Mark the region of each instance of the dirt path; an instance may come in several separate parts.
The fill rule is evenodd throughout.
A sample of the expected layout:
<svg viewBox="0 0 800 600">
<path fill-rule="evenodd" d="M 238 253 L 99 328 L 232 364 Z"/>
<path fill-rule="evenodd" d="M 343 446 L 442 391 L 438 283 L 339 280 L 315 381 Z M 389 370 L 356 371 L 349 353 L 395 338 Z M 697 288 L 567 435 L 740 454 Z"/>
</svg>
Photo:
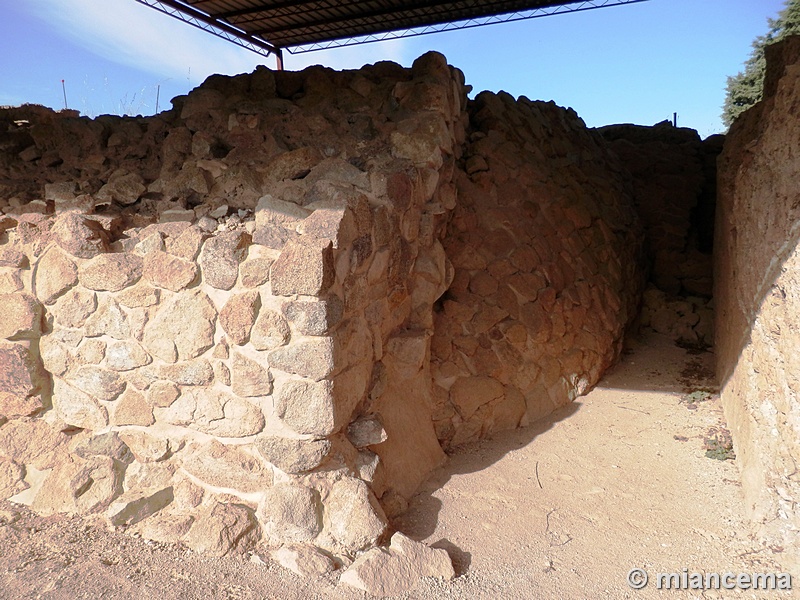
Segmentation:
<svg viewBox="0 0 800 600">
<path fill-rule="evenodd" d="M 425 485 L 397 526 L 410 536 L 449 550 L 460 575 L 452 582 L 425 581 L 405 598 L 523 599 L 668 598 L 767 598 L 790 597 L 782 592 L 656 591 L 654 580 L 657 572 L 778 572 L 780 555 L 758 546 L 749 538 L 736 466 L 733 461 L 706 458 L 707 438 L 722 440 L 714 449 L 720 454 L 727 452 L 718 397 L 705 395 L 713 354 L 689 354 L 657 335 L 632 344 L 632 352 L 593 392 L 531 428 L 506 433 L 463 448 Z M 39 518 L 8 503 L 0 505 L 0 598 L 183 598 L 262 599 L 366 598 L 365 594 L 335 584 L 338 573 L 316 580 L 303 580 L 277 566 L 261 563 L 256 557 L 213 559 L 197 556 L 177 546 L 150 543 L 65 517 Z M 652 582 L 643 590 L 631 590 L 625 579 L 633 567 L 647 570 Z"/>
</svg>

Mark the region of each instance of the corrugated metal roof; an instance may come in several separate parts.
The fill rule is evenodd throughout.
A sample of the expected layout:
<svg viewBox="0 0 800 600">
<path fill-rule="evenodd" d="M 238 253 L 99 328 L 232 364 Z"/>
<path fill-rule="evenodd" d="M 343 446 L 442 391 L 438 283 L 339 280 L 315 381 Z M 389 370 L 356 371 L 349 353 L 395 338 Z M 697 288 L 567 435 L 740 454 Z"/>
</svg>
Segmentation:
<svg viewBox="0 0 800 600">
<path fill-rule="evenodd" d="M 416 0 L 412 1 L 376 0 L 351 1 L 331 0 L 137 0 L 204 29 L 215 28 L 213 32 L 247 47 L 254 46 L 268 52 L 276 52 L 284 48 L 292 52 L 419 34 L 529 18 L 562 12 L 570 12 L 647 1 L 643 0 L 452 0 Z"/>
</svg>

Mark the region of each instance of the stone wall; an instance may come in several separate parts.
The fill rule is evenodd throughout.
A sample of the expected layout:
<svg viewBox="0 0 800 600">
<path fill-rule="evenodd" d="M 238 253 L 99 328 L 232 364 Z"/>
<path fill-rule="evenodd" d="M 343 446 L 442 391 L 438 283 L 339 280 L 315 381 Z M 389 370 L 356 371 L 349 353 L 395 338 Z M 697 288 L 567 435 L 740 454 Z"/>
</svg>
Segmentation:
<svg viewBox="0 0 800 600">
<path fill-rule="evenodd" d="M 611 125 L 598 129 L 631 174 L 636 208 L 645 229 L 650 282 L 659 289 L 671 295 L 710 297 L 712 290 L 712 258 L 715 202 L 716 198 L 716 159 L 722 149 L 724 136 L 718 135 L 701 140 L 696 130 L 675 127 L 668 121 L 650 127 L 631 125 Z"/>
<path fill-rule="evenodd" d="M 426 55 L 409 70 L 387 62 L 344 74 L 320 68 L 278 75 L 262 68 L 247 77 L 213 77 L 166 113 L 147 119 L 100 118 L 94 121 L 27 107 L 4 112 L 0 280 L 3 306 L 11 311 L 2 318 L 1 492 L 42 512 L 104 513 L 113 525 L 132 526 L 149 538 L 185 541 L 190 547 L 219 554 L 246 547 L 261 536 L 271 545 L 309 542 L 342 559 L 377 542 L 387 526 L 379 496 L 391 513 L 443 459 L 430 416 L 427 356 L 433 303 L 453 277 L 439 239 L 448 215 L 444 205 L 462 137 L 463 78 L 438 55 Z"/>
<path fill-rule="evenodd" d="M 154 540 L 182 541 L 195 550 L 221 555 L 265 543 L 279 561 L 305 572 L 324 572 L 385 540 L 389 518 L 401 512 L 421 481 L 446 458 L 442 448 L 532 421 L 587 390 L 615 359 L 641 292 L 640 229 L 619 163 L 570 110 L 483 93 L 468 109 L 463 75 L 432 52 L 407 69 L 385 62 L 342 73 L 316 66 L 299 73 L 268 71 L 233 77 L 215 76 L 153 118 L 84 118 L 31 106 L 0 111 L 0 295 L 6 311 L 0 325 L 0 494 L 44 513 L 96 514 Z"/>
<path fill-rule="evenodd" d="M 643 282 L 642 235 L 629 184 L 619 164 L 598 134 L 589 131 L 574 112 L 549 103 L 484 92 L 469 104 L 470 132 L 463 165 L 456 178 L 458 200 L 443 245 L 455 268 L 454 282 L 437 306 L 432 362 L 436 408 L 434 416 L 439 437 L 445 445 L 454 445 L 536 420 L 589 390 L 620 354 L 624 329 L 635 318 Z"/>
<path fill-rule="evenodd" d="M 715 255 L 716 347 L 723 405 L 733 437 L 748 507 L 761 532 L 777 548 L 785 549 L 793 565 L 798 563 L 797 547 L 800 525 L 795 504 L 800 500 L 798 465 L 800 458 L 800 379 L 800 325 L 797 318 L 800 313 L 800 206 L 798 201 L 800 174 L 800 118 L 800 38 L 795 37 L 767 47 L 768 74 L 763 101 L 739 117 L 730 130 L 720 162 L 720 189 L 717 218 Z"/>
</svg>

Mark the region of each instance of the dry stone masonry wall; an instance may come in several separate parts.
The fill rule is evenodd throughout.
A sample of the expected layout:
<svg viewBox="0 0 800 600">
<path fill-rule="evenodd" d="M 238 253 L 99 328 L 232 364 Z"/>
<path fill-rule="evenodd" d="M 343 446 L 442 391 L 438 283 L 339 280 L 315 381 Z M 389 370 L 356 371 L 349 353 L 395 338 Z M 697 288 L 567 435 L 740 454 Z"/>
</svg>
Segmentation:
<svg viewBox="0 0 800 600">
<path fill-rule="evenodd" d="M 445 459 L 443 448 L 536 419 L 591 387 L 616 357 L 641 290 L 640 229 L 618 162 L 570 110 L 483 93 L 468 109 L 463 75 L 432 52 L 406 68 L 385 62 L 342 73 L 316 66 L 297 73 L 258 69 L 250 75 L 211 78 L 164 113 L 150 118 L 85 118 L 32 106 L 0 111 L 0 495 L 45 513 L 102 514 L 111 523 L 155 540 L 182 541 L 195 550 L 221 555 L 265 544 L 280 563 L 303 573 L 323 572 L 354 559 L 350 583 L 371 590 L 367 573 L 385 563 L 409 569 L 411 555 L 439 565 L 441 558 L 397 533 L 387 551 L 360 553 L 387 540 L 388 525 L 428 473 Z"/>
<path fill-rule="evenodd" d="M 800 458 L 800 327 L 797 320 L 800 313 L 800 225 L 798 140 L 800 136 L 800 38 L 794 37 L 767 47 L 767 76 L 763 101 L 742 115 L 733 125 L 720 160 L 720 187 L 715 254 L 716 348 L 722 399 L 742 473 L 744 491 L 750 513 L 773 548 L 783 547 L 791 564 L 799 564 L 797 548 L 800 525 L 796 509 L 800 496 L 800 483 L 796 480 Z"/>
<path fill-rule="evenodd" d="M 627 124 L 606 126 L 598 129 L 630 174 L 636 208 L 645 229 L 645 242 L 648 270 L 648 288 L 645 293 L 639 324 L 674 339 L 684 345 L 705 348 L 713 343 L 712 257 L 717 174 L 716 161 L 725 138 L 717 134 L 702 141 L 695 130 L 678 128 L 666 121 L 651 127 Z"/>
<path fill-rule="evenodd" d="M 470 133 L 463 165 L 456 178 L 458 200 L 443 244 L 455 268 L 455 280 L 437 306 L 432 359 L 436 405 L 434 416 L 439 437 L 445 445 L 454 445 L 536 420 L 590 389 L 620 353 L 624 330 L 636 315 L 642 284 L 642 235 L 630 190 L 617 161 L 596 133 L 589 131 L 573 111 L 542 102 L 483 92 L 469 105 Z"/>
</svg>

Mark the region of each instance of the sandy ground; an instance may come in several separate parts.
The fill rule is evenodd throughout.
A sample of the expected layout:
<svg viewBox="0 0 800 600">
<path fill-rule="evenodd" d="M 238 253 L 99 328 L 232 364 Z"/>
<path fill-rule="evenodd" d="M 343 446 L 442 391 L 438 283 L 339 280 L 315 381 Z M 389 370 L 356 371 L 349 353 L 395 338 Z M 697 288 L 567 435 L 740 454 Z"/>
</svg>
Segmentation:
<svg viewBox="0 0 800 600">
<path fill-rule="evenodd" d="M 701 393 L 711 388 L 712 353 L 692 354 L 659 336 L 633 342 L 622 362 L 591 393 L 538 424 L 463 447 L 424 486 L 396 526 L 410 536 L 449 551 L 459 575 L 452 583 L 426 579 L 402 598 L 526 599 L 667 598 L 783 598 L 791 595 L 776 591 L 707 590 L 681 591 L 656 589 L 657 573 L 747 573 L 780 572 L 781 552 L 762 547 L 751 538 L 745 516 L 736 462 L 707 458 L 709 444 L 725 455 L 724 423 L 717 395 Z M 100 523 L 65 517 L 40 518 L 10 503 L 0 503 L 0 598 L 251 599 L 364 599 L 366 594 L 337 584 L 338 572 L 319 579 L 303 579 L 255 555 L 216 559 L 199 556 L 176 545 L 154 544 L 107 529 Z M 651 581 L 644 589 L 633 590 L 626 581 L 632 568 L 646 569 Z"/>
</svg>

